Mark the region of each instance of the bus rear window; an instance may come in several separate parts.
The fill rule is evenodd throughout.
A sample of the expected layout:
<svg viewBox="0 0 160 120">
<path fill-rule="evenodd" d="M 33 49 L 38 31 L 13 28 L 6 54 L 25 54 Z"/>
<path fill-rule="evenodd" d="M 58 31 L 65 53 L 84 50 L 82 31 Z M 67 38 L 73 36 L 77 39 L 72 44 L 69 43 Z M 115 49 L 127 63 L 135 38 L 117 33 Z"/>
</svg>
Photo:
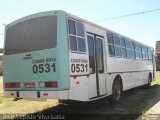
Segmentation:
<svg viewBox="0 0 160 120">
<path fill-rule="evenodd" d="M 27 52 L 40 50 L 52 48 L 56 47 L 57 37 L 57 16 L 46 16 L 42 17 L 39 17 L 27 20 L 19 23 L 7 29 L 6 34 L 6 38 L 5 53 L 6 55 L 22 53 Z"/>
</svg>

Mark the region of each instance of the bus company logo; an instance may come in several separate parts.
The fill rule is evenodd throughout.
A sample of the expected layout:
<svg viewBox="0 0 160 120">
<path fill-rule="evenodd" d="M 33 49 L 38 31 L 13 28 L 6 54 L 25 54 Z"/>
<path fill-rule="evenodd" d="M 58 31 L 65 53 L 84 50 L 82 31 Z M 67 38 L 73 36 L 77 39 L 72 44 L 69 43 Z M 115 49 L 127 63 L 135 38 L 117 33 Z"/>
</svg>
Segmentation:
<svg viewBox="0 0 160 120">
<path fill-rule="evenodd" d="M 74 63 L 88 63 L 88 60 L 86 59 L 71 59 L 71 62 Z"/>
<path fill-rule="evenodd" d="M 56 60 L 56 58 L 52 57 L 48 58 L 44 58 L 36 59 L 32 60 L 33 65 L 34 64 L 39 63 L 51 62 L 55 62 Z"/>
</svg>

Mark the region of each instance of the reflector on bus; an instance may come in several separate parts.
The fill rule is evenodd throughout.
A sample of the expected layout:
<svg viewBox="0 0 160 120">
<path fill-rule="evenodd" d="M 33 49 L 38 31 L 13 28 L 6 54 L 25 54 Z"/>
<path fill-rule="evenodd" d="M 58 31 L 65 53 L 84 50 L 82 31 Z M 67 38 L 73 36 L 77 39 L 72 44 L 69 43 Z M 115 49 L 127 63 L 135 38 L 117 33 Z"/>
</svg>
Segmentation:
<svg viewBox="0 0 160 120">
<path fill-rule="evenodd" d="M 33 83 L 24 83 L 25 88 L 35 88 L 35 83 L 31 82 Z"/>
</svg>

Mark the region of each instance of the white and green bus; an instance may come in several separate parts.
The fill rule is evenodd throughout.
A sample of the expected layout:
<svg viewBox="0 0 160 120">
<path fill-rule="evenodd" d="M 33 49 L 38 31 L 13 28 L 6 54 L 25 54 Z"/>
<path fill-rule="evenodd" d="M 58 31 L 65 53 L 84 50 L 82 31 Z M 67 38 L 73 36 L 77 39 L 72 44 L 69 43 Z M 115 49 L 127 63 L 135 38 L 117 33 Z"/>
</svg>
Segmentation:
<svg viewBox="0 0 160 120">
<path fill-rule="evenodd" d="M 114 102 L 119 101 L 123 91 L 140 86 L 149 84 L 155 79 L 155 61 L 153 48 L 120 34 L 80 18 L 63 11 L 50 11 L 35 14 L 22 18 L 11 23 L 6 26 L 4 52 L 4 96 L 16 98 L 47 99 L 71 100 L 84 101 L 90 101 L 102 98 L 111 95 Z"/>
</svg>

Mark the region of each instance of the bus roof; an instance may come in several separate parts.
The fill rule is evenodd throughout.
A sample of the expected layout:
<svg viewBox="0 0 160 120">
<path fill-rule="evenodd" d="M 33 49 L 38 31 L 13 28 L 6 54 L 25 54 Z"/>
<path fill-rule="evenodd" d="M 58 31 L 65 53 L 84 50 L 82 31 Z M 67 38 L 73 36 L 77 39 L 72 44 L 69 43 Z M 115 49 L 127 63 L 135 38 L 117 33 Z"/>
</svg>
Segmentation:
<svg viewBox="0 0 160 120">
<path fill-rule="evenodd" d="M 140 44 L 142 44 L 142 45 L 153 49 L 154 51 L 153 47 L 151 47 L 145 44 L 135 40 L 119 33 L 112 30 L 106 28 L 102 26 L 98 25 L 94 23 L 79 17 L 69 13 L 65 11 L 59 10 L 52 10 L 54 11 L 49 11 L 37 13 L 30 15 L 27 16 L 14 21 L 7 25 L 6 28 L 7 30 L 7 28 L 16 24 L 24 21 L 27 20 L 37 17 L 46 16 L 57 14 L 57 13 L 62 12 L 66 14 L 68 18 L 69 17 L 70 17 L 78 20 L 82 22 L 84 22 L 93 26 L 97 27 L 106 31 L 109 32 L 113 33 L 128 39 Z"/>
<path fill-rule="evenodd" d="M 60 10 L 56 10 L 54 11 L 49 11 L 37 13 L 26 16 L 16 20 L 12 22 L 7 25 L 6 24 L 6 28 L 10 27 L 18 23 L 31 19 L 37 17 L 45 16 L 54 15 L 61 11 L 61 12 L 65 12 Z"/>
<path fill-rule="evenodd" d="M 153 47 L 149 46 L 145 44 L 135 40 L 131 38 L 121 34 L 110 29 L 104 27 L 96 24 L 94 23 L 79 17 L 72 14 L 66 12 L 66 13 L 69 17 L 77 19 L 81 21 L 82 22 L 84 22 L 91 25 L 102 29 L 108 32 L 110 32 L 114 34 L 116 34 L 122 37 L 126 38 L 135 42 L 143 45 L 144 46 L 151 48 L 154 50 Z"/>
</svg>

